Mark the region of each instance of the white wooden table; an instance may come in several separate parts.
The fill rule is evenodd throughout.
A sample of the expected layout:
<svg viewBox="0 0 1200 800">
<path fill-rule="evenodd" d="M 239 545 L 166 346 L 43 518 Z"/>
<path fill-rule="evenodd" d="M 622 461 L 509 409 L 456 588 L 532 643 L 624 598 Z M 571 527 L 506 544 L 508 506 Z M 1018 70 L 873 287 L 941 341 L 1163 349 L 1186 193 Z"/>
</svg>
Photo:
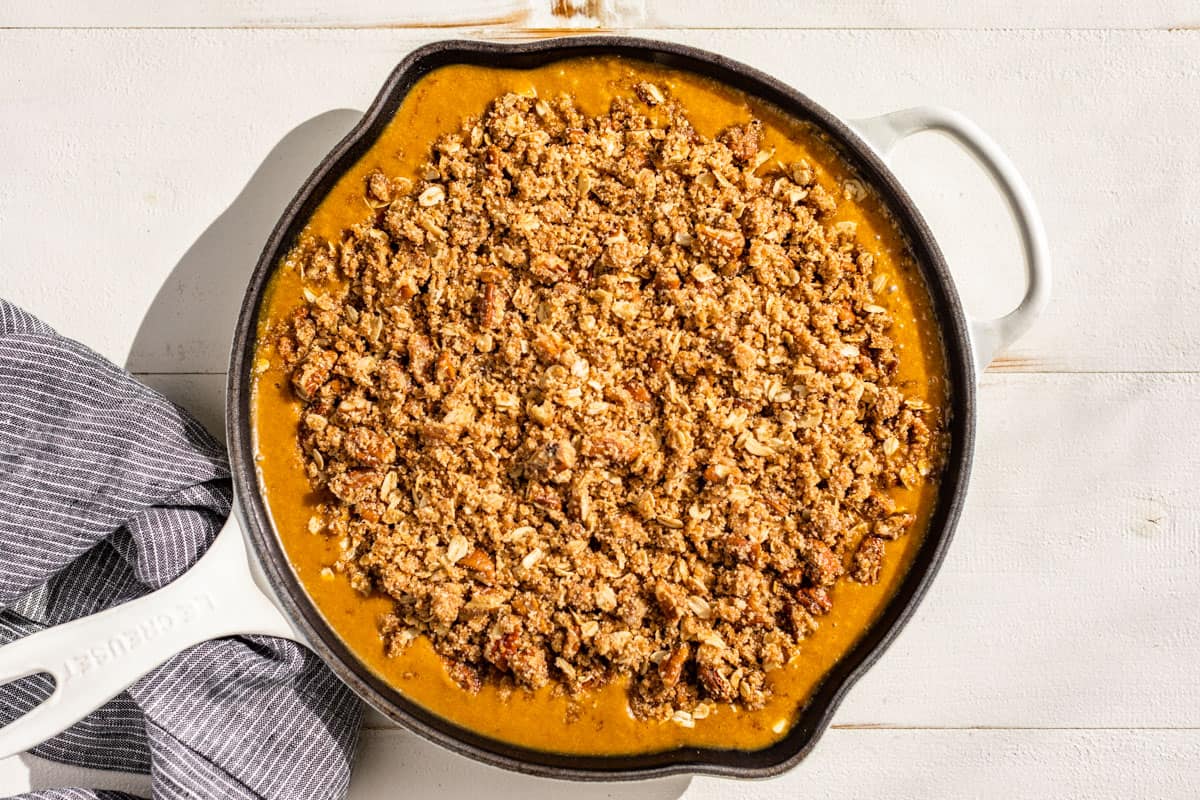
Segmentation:
<svg viewBox="0 0 1200 800">
<path fill-rule="evenodd" d="M 610 26 L 716 50 L 775 74 L 844 116 L 868 115 L 922 102 L 955 106 L 992 133 L 1023 170 L 1044 212 L 1056 266 L 1053 304 L 1035 328 L 982 378 L 976 472 L 956 540 L 931 594 L 896 644 L 851 694 L 813 755 L 787 776 L 750 785 L 706 779 L 572 789 L 572 795 L 688 798 L 1195 797 L 1200 786 L 1200 161 L 1200 7 L 1193 2 L 1008 3 L 746 0 L 723 9 L 715 0 L 567 1 L 585 12 L 567 20 L 518 0 L 424 9 L 378 0 L 331 12 L 315 1 L 227 0 L 185 4 L 125 1 L 5 0 L 0 12 L 0 292 L 157 386 L 219 432 L 228 335 L 249 269 L 282 206 L 317 159 L 350 127 L 393 65 L 414 46 L 437 38 L 541 36 L 553 26 Z M 942 241 L 968 306 L 984 315 L 1004 311 L 1021 293 L 1015 237 L 998 199 L 963 155 L 935 136 L 903 144 L 897 165 Z M 454 757 L 380 722 L 371 722 L 354 778 L 351 797 L 553 797 L 564 791 L 559 784 L 514 776 Z M 0 794 L 71 783 L 146 791 L 145 777 L 81 771 L 23 756 L 0 762 Z M 431 12 L 460 27 L 430 30 Z"/>
</svg>

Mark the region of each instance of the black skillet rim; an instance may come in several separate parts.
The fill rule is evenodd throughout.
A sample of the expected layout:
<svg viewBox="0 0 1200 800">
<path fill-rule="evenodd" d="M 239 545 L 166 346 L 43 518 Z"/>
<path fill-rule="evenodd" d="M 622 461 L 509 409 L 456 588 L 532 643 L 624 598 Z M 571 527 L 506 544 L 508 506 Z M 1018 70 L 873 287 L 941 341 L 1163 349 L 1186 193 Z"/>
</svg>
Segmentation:
<svg viewBox="0 0 1200 800">
<path fill-rule="evenodd" d="M 436 42 L 412 51 L 393 71 L 360 122 L 319 164 L 285 209 L 266 244 L 250 278 L 235 330 L 226 397 L 226 417 L 231 463 L 246 534 L 283 609 L 309 640 L 309 646 L 360 696 L 390 719 L 446 748 L 491 765 L 538 776 L 580 780 L 635 780 L 679 774 L 703 774 L 741 778 L 765 778 L 780 774 L 799 763 L 814 747 L 848 690 L 884 652 L 914 612 L 941 565 L 964 502 L 974 445 L 976 379 L 968 326 L 952 278 L 931 231 L 904 188 L 882 159 L 841 119 L 796 90 L 755 69 L 719 55 L 683 45 L 624 36 L 590 36 L 508 44 L 452 40 Z M 269 277 L 321 199 L 377 138 L 415 82 L 438 67 L 460 63 L 527 69 L 574 56 L 618 55 L 702 74 L 774 104 L 796 118 L 812 121 L 827 134 L 842 156 L 881 194 L 905 235 L 929 290 L 942 337 L 951 392 L 950 447 L 940 495 L 926 537 L 895 596 L 854 647 L 830 671 L 788 734 L 774 745 L 754 751 L 689 748 L 626 756 L 584 756 L 537 751 L 494 740 L 449 722 L 411 702 L 361 664 L 326 623 L 290 567 L 263 501 L 255 459 L 250 404 L 258 310 Z"/>
</svg>

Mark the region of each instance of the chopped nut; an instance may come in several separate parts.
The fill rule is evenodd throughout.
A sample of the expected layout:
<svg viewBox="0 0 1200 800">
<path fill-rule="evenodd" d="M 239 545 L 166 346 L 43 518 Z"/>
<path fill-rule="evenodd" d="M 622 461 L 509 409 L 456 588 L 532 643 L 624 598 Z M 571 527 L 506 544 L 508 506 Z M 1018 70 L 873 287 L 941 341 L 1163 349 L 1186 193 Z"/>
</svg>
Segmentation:
<svg viewBox="0 0 1200 800">
<path fill-rule="evenodd" d="M 418 204 L 423 207 L 432 207 L 442 202 L 445 198 L 445 191 L 441 185 L 431 185 L 422 192 L 418 198 Z"/>
<path fill-rule="evenodd" d="M 544 552 L 539 548 L 534 548 L 522 559 L 521 564 L 524 569 L 530 569 L 540 562 L 544 555 Z"/>
<path fill-rule="evenodd" d="M 769 447 L 761 443 L 753 436 L 747 436 L 743 445 L 746 451 L 756 456 L 767 457 L 775 455 L 775 452 Z"/>
<path fill-rule="evenodd" d="M 857 232 L 857 223 L 853 221 L 843 221 L 835 224 L 834 228 L 841 235 L 852 238 Z"/>
<path fill-rule="evenodd" d="M 501 291 L 493 283 L 485 283 L 481 293 L 479 317 L 479 326 L 485 330 L 493 330 L 500 327 L 505 311 L 505 300 Z"/>
<path fill-rule="evenodd" d="M 617 607 L 617 598 L 611 586 L 605 585 L 596 591 L 596 603 L 599 608 L 605 611 L 611 612 Z"/>
<path fill-rule="evenodd" d="M 366 195 L 372 205 L 377 207 L 389 204 L 392 199 L 392 188 L 385 174 L 381 170 L 376 170 L 367 175 Z"/>
<path fill-rule="evenodd" d="M 704 473 L 705 479 L 711 481 L 719 481 L 723 480 L 731 474 L 731 469 L 725 464 L 718 463 L 708 466 Z"/>
<path fill-rule="evenodd" d="M 676 710 L 672 717 L 672 721 L 681 726 L 687 728 L 692 728 L 696 725 L 694 719 L 691 713 L 683 710 Z"/>
<path fill-rule="evenodd" d="M 694 595 L 688 598 L 688 605 L 694 615 L 705 620 L 712 618 L 712 610 L 710 604 L 704 598 Z"/>
<path fill-rule="evenodd" d="M 461 566 L 478 574 L 485 583 L 490 584 L 495 583 L 496 571 L 494 563 L 487 553 L 482 550 L 475 548 L 466 553 L 457 563 Z"/>
<path fill-rule="evenodd" d="M 859 582 L 867 584 L 873 584 L 878 582 L 881 571 L 885 551 L 884 540 L 876 536 L 868 536 L 862 541 L 854 555 L 854 564 L 852 576 Z"/>
<path fill-rule="evenodd" d="M 626 301 L 615 301 L 612 306 L 612 310 L 615 315 L 627 321 L 631 321 L 637 317 L 641 310 L 638 303 Z"/>
<path fill-rule="evenodd" d="M 655 106 L 664 102 L 665 98 L 663 93 L 655 84 L 647 82 L 640 82 L 634 86 L 634 90 L 638 97 L 651 106 Z"/>
<path fill-rule="evenodd" d="M 390 497 L 396 485 L 397 479 L 397 474 L 393 471 L 389 471 L 385 476 L 380 486 L 379 493 L 380 499 L 386 502 Z"/>
<path fill-rule="evenodd" d="M 471 547 L 469 542 L 463 535 L 459 534 L 452 537 L 447 547 L 446 558 L 449 563 L 453 564 L 461 560 L 470 551 Z"/>
</svg>

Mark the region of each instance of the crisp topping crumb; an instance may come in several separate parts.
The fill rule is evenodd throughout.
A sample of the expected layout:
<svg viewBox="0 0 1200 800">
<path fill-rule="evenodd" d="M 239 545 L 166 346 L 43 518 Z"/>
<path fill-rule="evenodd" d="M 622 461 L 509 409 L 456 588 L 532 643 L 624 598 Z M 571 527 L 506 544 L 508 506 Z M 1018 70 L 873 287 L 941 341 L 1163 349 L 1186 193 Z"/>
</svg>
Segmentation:
<svg viewBox="0 0 1200 800">
<path fill-rule="evenodd" d="M 761 708 L 770 694 L 766 673 L 787 663 L 832 605 L 830 590 L 841 579 L 878 580 L 888 541 L 905 534 L 915 518 L 897 507 L 888 490 L 936 479 L 943 439 L 934 411 L 895 382 L 898 360 L 884 290 L 889 284 L 851 226 L 834 219 L 843 192 L 826 192 L 813 165 L 763 159 L 763 127 L 754 120 L 709 139 L 693 130 L 682 107 L 655 85 L 642 83 L 604 115 L 587 117 L 566 96 L 553 99 L 506 94 L 435 145 L 417 183 L 374 173 L 363 190 L 375 215 L 334 242 L 303 240 L 293 256 L 311 288 L 276 344 L 304 409 L 299 438 L 311 484 L 330 496 L 308 528 L 341 541 L 341 558 L 330 567 L 361 591 L 387 594 L 396 604 L 381 630 L 394 654 L 424 634 L 464 687 L 496 679 L 532 689 L 553 682 L 574 693 L 626 676 L 634 713 L 690 727 L 722 703 Z"/>
</svg>

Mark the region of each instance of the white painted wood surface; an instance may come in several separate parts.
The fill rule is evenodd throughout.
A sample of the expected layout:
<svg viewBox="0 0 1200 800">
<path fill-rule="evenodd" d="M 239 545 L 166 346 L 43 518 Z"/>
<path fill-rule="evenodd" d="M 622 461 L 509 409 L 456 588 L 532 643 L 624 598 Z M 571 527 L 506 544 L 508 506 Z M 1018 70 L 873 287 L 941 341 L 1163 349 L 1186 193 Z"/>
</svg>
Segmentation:
<svg viewBox="0 0 1200 800">
<path fill-rule="evenodd" d="M 145 28 L 150 27 L 182 28 L 271 27 L 353 27 L 482 26 L 491 23 L 526 24 L 542 4 L 532 0 L 440 0 L 436 3 L 395 2 L 391 0 L 362 0 L 353 4 L 321 2 L 317 0 L 206 0 L 187 3 L 162 3 L 155 0 L 104 0 L 100 2 L 78 3 L 71 0 L 11 0 L 0 13 L 0 22 L 12 27 L 82 28 L 97 27 Z M 1161 20 L 1175 15 L 1162 15 L 1160 10 L 1146 16 Z"/>
<path fill-rule="evenodd" d="M 947 730 L 849 729 L 836 726 L 826 734 L 817 750 L 785 778 L 743 784 L 712 778 L 676 778 L 640 784 L 565 784 L 508 773 L 462 759 L 399 730 L 375 731 L 364 737 L 348 800 L 396 800 L 412 798 L 486 798 L 490 800 L 522 800 L 569 797 L 573 800 L 711 800 L 797 800 L 801 798 L 868 798 L 884 800 L 931 800 L 937 798 L 1030 798 L 1062 800 L 1130 800 L 1134 798 L 1193 798 L 1200 781 L 1200 749 L 1194 732 L 1171 730 Z M 147 777 L 69 769 L 35 757 L 21 757 L 0 768 L 0 793 L 24 791 L 29 786 L 56 786 L 75 779 L 95 787 L 149 794 Z"/>
<path fill-rule="evenodd" d="M 320 2 L 316 0 L 204 0 L 187 3 L 164 3 L 153 0 L 104 0 L 79 4 L 71 0 L 11 0 L 0 6 L 0 27 L 207 27 L 398 27 L 415 25 L 477 25 L 484 21 L 509 20 L 512 26 L 525 29 L 565 27 L 737 29 L 827 28 L 903 29 L 1018 28 L 1108 29 L 1123 28 L 1187 28 L 1200 24 L 1200 8 L 1188 0 L 1068 0 L 1048 3 L 1035 0 L 984 0 L 965 4 L 956 0 L 857 0 L 745 0 L 732 4 L 723 0 L 519 0 L 440 0 L 436 3 L 359 0 L 353 4 Z"/>
<path fill-rule="evenodd" d="M 1200 118 L 1200 34 L 1195 3 L 960 4 L 937 0 L 796 4 L 767 0 L 742 3 L 736 18 L 712 4 L 661 0 L 643 9 L 647 36 L 675 39 L 728 54 L 781 77 L 844 116 L 864 116 L 918 103 L 942 103 L 962 110 L 995 136 L 1024 171 L 1044 212 L 1056 262 L 1055 297 L 1043 321 L 982 381 L 976 472 L 956 541 L 927 601 L 896 644 L 850 695 L 825 739 L 800 768 L 776 780 L 748 785 L 709 780 L 572 788 L 572 795 L 700 798 L 885 797 L 1194 797 L 1200 782 L 1200 499 L 1200 262 L 1200 152 L 1193 129 Z M 228 332 L 248 272 L 274 219 L 314 162 L 349 128 L 395 62 L 417 44 L 465 32 L 404 28 L 422 8 L 379 2 L 354 6 L 233 0 L 185 6 L 114 0 L 86 5 L 15 0 L 0 6 L 0 292 L 141 375 L 219 432 Z M 999 314 L 1020 295 L 1015 239 L 999 202 L 966 158 L 935 136 L 903 144 L 896 165 L 936 229 L 968 305 L 980 313 Z M 452 756 L 373 719 L 350 795 L 358 800 L 392 797 L 402 781 L 406 796 L 558 797 L 562 785 L 510 776 Z M 25 757 L 0 762 L 0 794 L 70 783 L 147 791 L 144 777 L 85 772 Z M 524 22 L 470 34 L 517 37 L 544 12 L 534 2 Z"/>
</svg>

